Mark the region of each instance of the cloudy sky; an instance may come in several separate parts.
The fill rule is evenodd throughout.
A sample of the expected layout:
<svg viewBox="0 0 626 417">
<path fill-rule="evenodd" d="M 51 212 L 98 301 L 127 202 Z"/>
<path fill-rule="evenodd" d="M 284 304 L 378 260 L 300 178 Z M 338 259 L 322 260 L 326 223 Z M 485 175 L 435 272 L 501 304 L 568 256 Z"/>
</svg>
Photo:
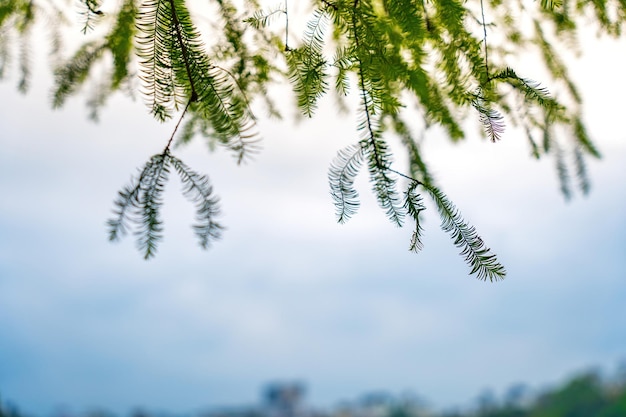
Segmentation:
<svg viewBox="0 0 626 417">
<path fill-rule="evenodd" d="M 376 205 L 365 178 L 360 179 L 362 210 L 346 225 L 336 225 L 325 172 L 337 150 L 355 141 L 353 115 L 338 116 L 329 98 L 316 120 L 298 123 L 262 120 L 264 151 L 249 165 L 236 166 L 228 152 L 208 152 L 201 141 L 176 152 L 190 167 L 208 174 L 221 198 L 226 234 L 207 252 L 197 247 L 190 226 L 194 210 L 180 193 L 180 185 L 172 175 L 164 207 L 165 237 L 154 260 L 144 262 L 130 237 L 117 244 L 108 243 L 105 222 L 111 212 L 116 193 L 149 157 L 163 148 L 172 128 L 152 121 L 142 104 L 118 96 L 109 103 L 98 125 L 88 121 L 81 97 L 59 111 L 50 111 L 46 65 L 36 63 L 32 89 L 26 97 L 16 93 L 14 78 L 0 84 L 0 375 L 0 398 L 41 416 L 63 409 L 77 412 L 100 406 L 123 414 L 138 406 L 154 410 L 185 412 L 218 405 L 254 404 L 266 381 L 298 379 L 307 382 L 309 403 L 328 406 L 373 390 L 419 393 L 438 409 L 467 404 L 486 387 L 500 393 L 513 383 L 524 382 L 537 389 L 561 381 L 572 373 L 595 365 L 611 372 L 626 356 L 626 138 L 623 127 L 625 86 L 613 81 L 623 69 L 624 45 L 597 40 L 573 70 L 586 96 L 589 127 L 604 157 L 588 164 L 594 188 L 587 198 L 578 195 L 568 204 L 559 193 L 553 160 L 532 161 L 523 135 L 510 129 L 496 146 L 475 136 L 453 147 L 436 130 L 429 133 L 423 149 L 442 187 L 508 268 L 505 281 L 492 284 L 474 280 L 450 239 L 441 231 L 434 207 L 430 205 L 425 218 L 425 250 L 418 256 L 407 251 L 411 230 L 394 228 Z"/>
</svg>

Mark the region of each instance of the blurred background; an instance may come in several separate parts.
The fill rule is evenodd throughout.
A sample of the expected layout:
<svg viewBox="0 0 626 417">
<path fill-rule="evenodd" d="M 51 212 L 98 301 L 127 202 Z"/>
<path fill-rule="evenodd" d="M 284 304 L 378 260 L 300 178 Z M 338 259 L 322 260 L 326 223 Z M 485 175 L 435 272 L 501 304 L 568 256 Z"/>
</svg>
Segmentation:
<svg viewBox="0 0 626 417">
<path fill-rule="evenodd" d="M 355 114 L 338 114 L 331 97 L 321 103 L 319 115 L 311 120 L 260 120 L 264 150 L 249 164 L 238 167 L 226 151 L 209 152 L 201 139 L 174 152 L 194 170 L 208 174 L 221 201 L 225 236 L 208 251 L 200 250 L 190 227 L 194 214 L 172 175 L 164 205 L 165 237 L 154 260 L 144 261 L 130 236 L 118 244 L 108 243 L 105 223 L 111 214 L 116 193 L 151 155 L 161 151 L 174 125 L 154 122 L 140 101 L 117 96 L 104 109 L 99 123 L 90 122 L 80 96 L 56 112 L 50 109 L 51 80 L 43 52 L 34 60 L 32 86 L 27 95 L 18 94 L 11 76 L 0 84 L 0 360 L 0 398 L 2 416 L 27 416 L 148 413 L 292 416 L 334 413 L 343 415 L 404 417 L 429 412 L 513 416 L 540 404 L 570 404 L 575 398 L 592 406 L 574 405 L 581 415 L 624 416 L 624 362 L 626 355 L 626 134 L 623 130 L 625 86 L 620 81 L 625 63 L 625 44 L 591 37 L 571 71 L 583 91 L 590 133 L 604 157 L 588 164 L 593 189 L 587 198 L 577 194 L 567 203 L 560 193 L 554 160 L 532 160 L 524 135 L 510 127 L 497 145 L 480 139 L 479 130 L 465 142 L 453 146 L 436 128 L 428 132 L 422 149 L 442 188 L 508 268 L 504 282 L 485 283 L 468 276 L 468 269 L 447 235 L 440 230 L 435 206 L 426 204 L 424 250 L 416 255 L 407 251 L 412 230 L 392 227 L 374 200 L 365 174 L 357 180 L 362 202 L 360 211 L 347 225 L 337 225 L 327 182 L 327 167 L 338 150 L 355 141 Z M 275 96 L 289 108 L 290 95 L 278 89 Z M 540 415 L 561 415 L 557 406 Z M 405 164 L 399 151 L 396 158 L 400 171 Z"/>
</svg>

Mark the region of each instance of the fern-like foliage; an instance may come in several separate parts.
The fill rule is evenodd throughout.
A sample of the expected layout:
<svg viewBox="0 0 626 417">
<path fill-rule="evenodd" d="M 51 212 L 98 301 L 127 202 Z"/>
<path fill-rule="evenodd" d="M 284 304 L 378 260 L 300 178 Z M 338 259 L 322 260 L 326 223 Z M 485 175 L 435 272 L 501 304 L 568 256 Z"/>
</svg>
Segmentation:
<svg viewBox="0 0 626 417">
<path fill-rule="evenodd" d="M 396 174 L 389 170 L 391 154 L 389 152 L 385 141 L 378 138 L 373 139 L 361 142 L 364 150 L 373 191 L 377 199 L 380 206 L 384 209 L 389 220 L 394 224 L 400 227 L 403 223 L 406 213 L 397 190 L 396 179 Z"/>
<path fill-rule="evenodd" d="M 172 109 L 187 102 L 191 94 L 186 94 L 185 89 L 189 87 L 189 82 L 184 68 L 176 68 L 174 64 L 184 61 L 182 54 L 186 54 L 176 36 L 181 26 L 172 20 L 175 12 L 171 0 L 145 0 L 139 7 L 137 22 L 139 33 L 137 40 L 140 71 L 144 94 L 153 115 L 160 120 L 165 120 L 170 117 Z"/>
<path fill-rule="evenodd" d="M 358 127 L 360 138 L 359 146 L 352 146 L 340 151 L 331 165 L 329 176 L 331 191 L 337 211 L 338 222 L 342 223 L 355 213 L 358 206 L 358 195 L 353 183 L 363 157 L 366 161 L 374 194 L 389 219 L 398 226 L 402 226 L 407 215 L 415 221 L 415 228 L 411 238 L 409 249 L 418 253 L 423 247 L 420 213 L 426 210 L 421 197 L 415 190 L 420 185 L 424 186 L 436 202 L 442 218 L 442 229 L 451 234 L 455 244 L 462 249 L 462 254 L 471 268 L 471 274 L 477 274 L 479 279 L 492 281 L 504 278 L 505 271 L 478 236 L 475 230 L 464 221 L 458 211 L 442 192 L 431 184 L 432 179 L 421 157 L 419 150 L 407 126 L 398 115 L 400 104 L 396 99 L 398 82 L 404 82 L 431 111 L 430 117 L 437 116 L 440 122 L 448 124 L 453 132 L 457 127 L 438 89 L 432 85 L 428 76 L 421 67 L 408 67 L 404 58 L 394 55 L 394 38 L 403 35 L 390 27 L 383 27 L 379 22 L 380 11 L 373 3 L 356 0 L 352 5 L 352 9 L 343 16 L 339 5 L 331 11 L 336 24 L 349 28 L 354 44 L 353 49 L 341 48 L 335 55 L 334 64 L 339 70 L 336 87 L 340 93 L 345 92 L 346 69 L 356 71 L 361 100 Z M 400 135 L 410 152 L 411 170 L 426 183 L 391 169 L 392 159 L 387 143 L 383 138 L 381 120 L 389 119 L 396 132 Z M 492 109 L 482 94 L 474 94 L 472 103 L 477 110 L 490 138 L 494 141 L 500 138 L 504 127 L 501 114 Z M 462 30 L 462 15 L 455 12 L 464 8 L 458 1 L 450 0 L 436 3 L 436 18 L 456 27 L 455 31 Z M 405 1 L 402 5 L 392 2 L 383 2 L 382 6 L 388 17 L 397 21 L 401 27 L 408 27 L 417 22 L 413 19 L 404 17 L 414 6 Z M 396 174 L 411 180 L 402 200 L 398 194 Z M 467 52 L 474 58 L 478 57 L 476 47 L 467 45 Z M 470 93 L 458 95 L 460 101 L 470 101 Z M 458 78 L 461 74 L 449 67 L 449 76 Z M 523 79 L 528 89 L 539 89 Z M 415 50 L 415 57 L 421 59 L 422 52 Z M 484 82 L 484 72 L 479 76 Z M 399 74 L 407 74 L 403 80 Z"/>
<path fill-rule="evenodd" d="M 55 73 L 55 82 L 56 86 L 53 92 L 53 97 L 52 104 L 54 108 L 58 108 L 64 104 L 67 98 L 83 85 L 88 76 L 93 64 L 101 57 L 106 47 L 106 43 L 100 40 L 94 40 L 83 45 L 65 65 L 58 67 Z"/>
<path fill-rule="evenodd" d="M 423 249 L 423 229 L 421 225 L 421 214 L 426 209 L 421 196 L 417 191 L 418 186 L 424 187 L 436 204 L 440 215 L 442 230 L 450 234 L 455 245 L 461 249 L 461 254 L 471 269 L 469 274 L 476 274 L 477 278 L 481 280 L 497 281 L 503 279 L 506 275 L 506 270 L 498 261 L 495 254 L 491 253 L 477 233 L 474 227 L 469 225 L 462 217 L 459 211 L 443 192 L 433 185 L 421 182 L 406 176 L 405 177 L 411 180 L 404 194 L 403 205 L 398 208 L 395 201 L 392 210 L 384 206 L 390 219 L 394 220 L 399 219 L 395 224 L 402 226 L 404 217 L 408 215 L 415 223 L 409 246 L 410 251 L 417 253 Z M 338 222 L 343 223 L 355 214 L 359 205 L 358 194 L 354 186 L 354 179 L 357 174 L 363 159 L 363 153 L 367 153 L 363 142 L 359 145 L 352 145 L 340 151 L 332 163 L 329 173 L 329 181 L 332 195 L 336 208 Z M 388 167 L 384 170 L 387 175 L 396 172 Z"/>
<path fill-rule="evenodd" d="M 405 199 L 404 206 L 406 209 L 407 213 L 415 222 L 415 228 L 411 238 L 409 250 L 416 253 L 420 252 L 423 248 L 422 236 L 423 232 L 420 221 L 420 215 L 425 209 L 421 195 L 416 192 L 416 189 L 420 182 L 414 181 L 409 186 L 405 193 Z"/>
<path fill-rule="evenodd" d="M 187 197 L 191 201 L 196 205 L 197 214 L 196 219 L 197 223 L 193 227 L 202 248 L 206 249 L 210 246 L 211 242 L 220 238 L 223 228 L 215 219 L 219 214 L 219 200 L 213 194 L 213 189 L 207 177 L 193 171 L 180 160 L 170 154 L 169 158 L 171 163 L 175 168 L 181 179 L 184 187 L 183 192 Z"/>
<path fill-rule="evenodd" d="M 115 203 L 116 207 L 113 218 L 108 221 L 109 229 L 109 238 L 114 241 L 125 235 L 129 227 L 129 223 L 135 223 L 137 227 L 136 232 L 138 249 L 144 253 L 144 258 L 148 259 L 155 255 L 157 244 L 162 238 L 162 222 L 160 216 L 160 209 L 162 205 L 162 196 L 169 172 L 169 156 L 166 152 L 152 156 L 145 166 L 137 179 L 131 179 L 131 183 L 120 191 Z"/>
<path fill-rule="evenodd" d="M 133 43 L 136 32 L 136 20 L 137 10 L 135 0 L 126 0 L 117 15 L 117 19 L 114 27 L 107 37 L 107 44 L 111 52 L 113 59 L 113 70 L 111 80 L 111 89 L 116 91 L 129 75 L 129 67 L 134 47 Z"/>
<path fill-rule="evenodd" d="M 576 116 L 574 119 L 573 133 L 579 148 L 580 148 L 581 152 L 584 152 L 594 157 L 598 158 L 602 157 L 600 153 L 593 143 L 587 132 L 584 124 L 580 116 Z"/>
<path fill-rule="evenodd" d="M 579 146 L 574 148 L 574 161 L 576 170 L 576 174 L 579 182 L 579 187 L 583 194 L 586 195 L 590 192 L 591 187 L 583 152 Z"/>
<path fill-rule="evenodd" d="M 561 7 L 562 5 L 563 0 L 541 0 L 541 7 L 548 10 L 553 10 L 553 9 Z"/>
<path fill-rule="evenodd" d="M 556 167 L 559 179 L 560 187 L 561 192 L 565 199 L 570 199 L 572 195 L 571 183 L 571 179 L 569 169 L 566 160 L 566 156 L 564 151 L 559 143 L 555 141 L 552 141 L 552 145 L 554 148 Z"/>
<path fill-rule="evenodd" d="M 136 31 L 135 22 L 137 11 L 134 0 L 125 0 L 115 15 L 114 25 L 106 35 L 84 43 L 69 59 L 57 66 L 54 73 L 55 77 L 55 84 L 52 94 L 52 105 L 56 108 L 61 107 L 69 97 L 77 92 L 87 81 L 95 66 L 104 64 L 106 55 L 111 56 L 113 65 L 110 78 L 97 81 L 87 102 L 87 106 L 92 110 L 91 115 L 93 119 L 97 119 L 97 114 L 100 108 L 104 105 L 111 94 L 121 89 L 131 76 L 129 69 L 134 48 L 133 40 Z M 94 0 L 83 0 L 85 23 L 84 31 L 90 30 L 104 13 L 98 9 L 99 3 Z"/>
<path fill-rule="evenodd" d="M 251 17 L 244 19 L 245 23 L 249 24 L 256 29 L 264 28 L 270 25 L 278 16 L 282 15 L 286 15 L 287 13 L 283 6 L 276 6 L 267 10 L 259 10 L 255 11 Z"/>
<path fill-rule="evenodd" d="M 488 138 L 495 143 L 504 135 L 505 119 L 525 131 L 533 157 L 554 156 L 564 195 L 571 194 L 569 172 L 574 172 L 583 194 L 589 191 L 585 157 L 600 157 L 582 121 L 582 98 L 560 53 L 577 48 L 577 26 L 582 18 L 595 23 L 600 33 L 619 36 L 626 22 L 626 1 L 540 0 L 533 9 L 523 2 L 443 0 L 310 0 L 311 14 L 300 40 L 290 40 L 288 2 L 259 12 L 257 1 L 220 0 L 206 5 L 209 33 L 202 33 L 185 0 L 120 0 L 116 9 L 107 9 L 107 17 L 100 10 L 101 0 L 80 0 L 85 31 L 93 31 L 66 60 L 54 59 L 53 107 L 58 107 L 89 83 L 87 103 L 93 117 L 115 91 L 133 91 L 133 77 L 137 74 L 141 92 L 153 116 L 161 122 L 179 114 L 180 118 L 163 154 L 155 155 L 118 198 L 117 217 L 110 224 L 114 239 L 125 231 L 128 222 L 136 222 L 140 246 L 150 258 L 163 232 L 159 214 L 161 192 L 172 165 L 183 180 L 186 196 L 196 204 L 199 215 L 195 229 L 203 248 L 220 235 L 221 229 L 214 219 L 217 202 L 206 177 L 192 171 L 168 152 L 179 126 L 183 126 L 176 143 L 185 144 L 198 134 L 206 137 L 210 148 L 226 147 L 240 164 L 258 150 L 259 135 L 253 110 L 259 97 L 268 115 L 280 114 L 267 92 L 271 82 L 286 79 L 291 83 L 299 110 L 306 116 L 313 116 L 323 96 L 333 90 L 345 104 L 350 91 L 356 91 L 360 102 L 357 112 L 358 144 L 340 151 L 330 167 L 329 180 L 339 222 L 345 222 L 356 213 L 359 204 L 354 179 L 361 166 L 366 163 L 373 192 L 391 222 L 401 227 L 407 215 L 417 223 L 411 246 L 414 251 L 422 247 L 418 215 L 424 208 L 415 187 L 426 186 L 442 214 L 444 230 L 450 233 L 478 278 L 495 280 L 504 276 L 504 271 L 449 200 L 436 188 L 420 143 L 430 125 L 439 125 L 453 142 L 465 138 L 464 116 L 474 108 Z M 18 89 L 26 90 L 30 76 L 29 32 L 41 14 L 48 21 L 62 22 L 60 8 L 50 1 L 0 0 L 0 79 L 16 61 L 19 73 Z M 549 79 L 541 83 L 520 76 L 508 64 L 509 58 L 533 50 Z M 388 141 L 390 131 L 398 135 L 408 158 L 407 174 L 392 169 L 393 156 Z M 410 180 L 404 197 L 398 191 L 398 178 Z M 94 77 L 95 68 L 103 69 L 107 77 Z M 269 26 L 279 16 L 285 25 Z M 52 51 L 64 51 L 56 39 Z M 552 97 L 545 85 L 561 93 Z"/>
<path fill-rule="evenodd" d="M 355 179 L 363 162 L 363 150 L 360 144 L 351 145 L 339 151 L 337 155 L 331 164 L 328 175 L 331 193 L 336 209 L 337 218 L 339 223 L 344 223 L 356 213 L 360 205 L 358 193 L 354 186 Z"/>
<path fill-rule="evenodd" d="M 184 187 L 183 192 L 196 206 L 197 218 L 197 223 L 193 226 L 203 248 L 208 248 L 213 240 L 219 239 L 223 228 L 214 218 L 219 214 L 218 200 L 212 194 L 212 188 L 207 177 L 193 171 L 166 149 L 163 153 L 154 155 L 144 166 L 137 178 L 132 178 L 130 184 L 124 187 L 118 194 L 115 204 L 114 216 L 108 221 L 109 231 L 109 240 L 116 241 L 126 234 L 134 224 L 138 248 L 143 254 L 145 259 L 149 259 L 155 255 L 158 243 L 163 238 L 163 229 L 160 211 L 163 203 L 162 197 L 172 165 L 180 177 Z"/>
<path fill-rule="evenodd" d="M 505 130 L 504 119 L 501 113 L 491 107 L 480 95 L 480 90 L 475 98 L 472 102 L 473 107 L 479 112 L 479 119 L 487 136 L 492 142 L 496 142 L 501 139 L 501 137 Z"/>
<path fill-rule="evenodd" d="M 18 65 L 19 77 L 17 85 L 18 91 L 24 93 L 28 90 L 31 72 L 30 57 L 31 30 L 35 22 L 36 6 L 32 1 L 21 0 L 4 2 L 0 5 L 0 79 L 4 78 L 7 69 L 13 57 L 12 54 L 11 41 L 19 41 L 18 56 Z"/>
<path fill-rule="evenodd" d="M 19 92 L 26 93 L 30 86 L 32 59 L 32 34 L 37 24 L 45 27 L 46 35 L 50 41 L 49 53 L 52 61 L 57 59 L 60 51 L 59 44 L 59 28 L 66 24 L 67 20 L 57 5 L 53 2 L 39 2 L 31 0 L 5 0 L 0 3 L 0 80 L 10 73 L 11 68 L 16 64 L 18 77 L 17 88 Z M 49 23 L 54 20 L 54 25 Z"/>
<path fill-rule="evenodd" d="M 82 31 L 84 35 L 89 31 L 93 30 L 98 18 L 103 16 L 105 14 L 99 9 L 101 4 L 96 0 L 81 0 L 80 2 L 83 9 L 81 13 L 83 17 L 83 26 Z"/>
<path fill-rule="evenodd" d="M 250 110 L 246 98 L 239 93 L 237 85 L 232 84 L 229 74 L 222 69 L 214 66 L 208 68 L 204 76 L 199 79 L 206 87 L 198 92 L 198 100 L 192 103 L 190 108 L 192 112 L 198 114 L 203 122 L 210 124 L 211 134 L 216 140 L 233 152 L 237 163 L 241 163 L 259 151 L 260 136 L 256 124 L 255 119 Z"/>
<path fill-rule="evenodd" d="M 204 44 L 198 31 L 192 21 L 189 13 L 182 0 L 150 0 L 145 2 L 141 9 L 140 27 L 144 33 L 140 38 L 140 46 L 139 55 L 142 59 L 142 75 L 153 113 L 159 118 L 169 117 L 171 109 L 177 108 L 183 103 L 192 102 L 189 111 L 199 115 L 206 123 L 210 123 L 213 137 L 234 152 L 239 163 L 252 152 L 258 139 L 254 118 L 251 113 L 244 93 L 228 71 L 211 63 L 205 52 Z"/>
<path fill-rule="evenodd" d="M 26 93 L 29 87 L 31 74 L 31 63 L 29 43 L 30 43 L 30 29 L 31 25 L 28 25 L 22 32 L 21 45 L 18 59 L 19 61 L 19 71 L 20 75 L 17 87 L 19 92 Z"/>
<path fill-rule="evenodd" d="M 518 76 L 512 68 L 505 68 L 505 69 L 496 73 L 491 76 L 491 79 L 495 81 L 505 81 L 517 91 L 521 92 L 528 101 L 537 103 L 541 107 L 550 111 L 557 111 L 564 107 L 551 96 L 549 90 L 536 81 Z"/>
<path fill-rule="evenodd" d="M 288 51 L 287 60 L 289 68 L 289 77 L 292 85 L 297 97 L 298 106 L 304 115 L 311 117 L 316 109 L 318 100 L 327 90 L 328 85 L 326 80 L 328 76 L 326 70 L 328 65 L 322 51 L 324 43 L 324 37 L 327 19 L 324 10 L 319 9 L 314 12 L 313 18 L 308 22 L 304 37 L 304 46 Z"/>
<path fill-rule="evenodd" d="M 437 188 L 431 185 L 423 184 L 437 206 L 441 219 L 441 228 L 446 232 L 450 234 L 456 246 L 461 249 L 461 254 L 465 259 L 471 269 L 470 274 L 476 274 L 477 278 L 481 280 L 488 280 L 492 282 L 503 279 L 506 275 L 506 270 L 498 261 L 496 257 L 486 245 L 477 233 L 475 228 L 467 224 L 454 204 Z"/>
</svg>

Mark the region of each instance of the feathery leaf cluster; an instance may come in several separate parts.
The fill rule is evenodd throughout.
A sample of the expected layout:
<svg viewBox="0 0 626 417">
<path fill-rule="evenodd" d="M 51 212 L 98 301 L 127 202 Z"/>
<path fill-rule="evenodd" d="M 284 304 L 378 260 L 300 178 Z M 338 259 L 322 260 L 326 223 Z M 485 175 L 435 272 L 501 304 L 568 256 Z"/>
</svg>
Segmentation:
<svg viewBox="0 0 626 417">
<path fill-rule="evenodd" d="M 554 156 L 563 194 L 571 195 L 571 171 L 577 177 L 580 190 L 586 194 L 590 189 L 585 160 L 600 155 L 588 134 L 582 115 L 582 98 L 568 71 L 562 51 L 576 50 L 577 28 L 581 18 L 594 20 L 599 32 L 619 37 L 626 19 L 626 2 L 567 0 L 465 2 L 461 0 L 310 0 L 312 13 L 299 41 L 290 40 L 288 1 L 262 11 L 257 1 L 217 0 L 206 5 L 211 32 L 206 34 L 184 0 L 121 0 L 117 9 L 102 13 L 99 0 L 81 0 L 86 38 L 69 58 L 58 64 L 60 40 L 54 35 L 55 86 L 52 93 L 53 107 L 61 106 L 90 80 L 98 85 L 88 101 L 93 117 L 115 91 L 133 91 L 133 79 L 140 79 L 140 90 L 153 116 L 162 122 L 178 114 L 180 118 L 163 154 L 153 156 L 133 183 L 119 194 L 117 220 L 111 221 L 112 239 L 125 231 L 128 220 L 138 224 L 139 245 L 150 258 L 162 233 L 159 211 L 163 186 L 172 165 L 185 183 L 185 195 L 195 202 L 199 218 L 195 229 L 204 248 L 222 230 L 213 220 L 216 204 L 206 177 L 192 172 L 168 151 L 183 118 L 176 144 L 186 144 L 197 134 L 206 137 L 211 147 L 218 143 L 232 152 L 239 163 L 257 151 L 259 136 L 252 108 L 258 98 L 269 115 L 280 115 L 267 91 L 276 78 L 291 82 L 298 108 L 306 116 L 313 116 L 323 95 L 333 91 L 341 98 L 356 90 L 360 100 L 356 124 L 358 143 L 340 151 L 330 167 L 329 180 L 339 222 L 344 222 L 357 212 L 359 204 L 354 182 L 361 166 L 366 165 L 374 194 L 391 222 L 401 227 L 407 215 L 417 224 L 410 248 L 416 251 L 422 247 L 419 215 L 424 209 L 416 187 L 423 186 L 439 208 L 443 229 L 449 233 L 478 278 L 493 281 L 502 278 L 505 271 L 435 183 L 413 130 L 423 133 L 433 124 L 442 127 L 453 142 L 466 137 L 465 116 L 470 112 L 492 142 L 504 139 L 505 125 L 509 120 L 525 132 L 534 157 Z M 0 79 L 11 65 L 14 38 L 20 43 L 18 62 L 21 90 L 28 88 L 29 62 L 28 43 L 30 28 L 43 17 L 65 23 L 62 11 L 49 0 L 6 0 L 0 4 Z M 510 57 L 530 51 L 537 54 L 548 78 L 540 84 L 510 67 Z M 406 175 L 392 169 L 393 155 L 387 141 L 391 132 L 400 136 L 410 170 Z M 403 197 L 398 190 L 398 177 L 410 180 Z M 94 80 L 94 67 L 107 68 L 106 78 Z M 544 85 L 559 93 L 553 96 Z"/>
<path fill-rule="evenodd" d="M 328 65 L 322 53 L 327 18 L 323 10 L 319 9 L 314 12 L 313 17 L 307 25 L 303 40 L 304 46 L 289 50 L 287 56 L 287 62 L 289 69 L 289 78 L 297 97 L 298 106 L 305 115 L 309 117 L 313 116 L 319 98 L 327 91 L 328 85 L 326 81 L 328 77 L 327 70 Z"/>
<path fill-rule="evenodd" d="M 471 269 L 469 274 L 474 274 L 481 280 L 496 281 L 505 278 L 506 270 L 478 235 L 475 228 L 465 221 L 456 207 L 442 191 L 433 185 L 410 178 L 410 182 L 404 194 L 404 198 L 401 207 L 395 192 L 395 181 L 372 178 L 380 205 L 385 209 L 389 220 L 398 226 L 402 226 L 407 215 L 415 222 L 415 228 L 410 241 L 409 250 L 418 253 L 423 247 L 420 214 L 426 209 L 421 196 L 416 190 L 419 185 L 425 189 L 437 206 L 441 221 L 441 229 L 450 234 L 455 245 L 461 249 L 461 254 Z M 358 193 L 354 186 L 354 181 L 365 156 L 374 154 L 366 148 L 367 141 L 341 149 L 331 164 L 329 171 L 329 180 L 332 196 L 336 209 L 338 223 L 345 223 L 357 210 L 359 206 Z M 394 171 L 388 168 L 376 171 L 389 177 Z M 381 190 L 377 189 L 377 183 L 386 188 Z"/>
<path fill-rule="evenodd" d="M 430 176 L 406 124 L 399 115 L 401 104 L 397 98 L 402 89 L 413 91 L 421 102 L 429 105 L 433 113 L 427 115 L 448 126 L 452 137 L 460 129 L 431 81 L 420 65 L 412 67 L 400 50 L 393 50 L 394 46 L 402 45 L 402 28 L 411 28 L 416 22 L 405 17 L 415 15 L 406 11 L 416 8 L 408 2 L 383 2 L 382 5 L 356 0 L 350 6 L 346 5 L 347 12 L 342 16 L 340 3 L 334 3 L 335 8 L 327 8 L 334 18 L 335 24 L 344 25 L 352 46 L 337 50 L 335 62 L 342 62 L 341 69 L 350 68 L 356 72 L 361 100 L 357 129 L 360 133 L 360 142 L 340 151 L 329 169 L 329 181 L 339 223 L 344 223 L 355 213 L 359 203 L 354 181 L 364 157 L 367 164 L 374 193 L 390 221 L 400 227 L 408 214 L 414 221 L 415 227 L 409 247 L 411 251 L 418 252 L 423 248 L 420 214 L 425 209 L 421 196 L 415 191 L 418 185 L 425 187 L 439 208 L 443 230 L 450 233 L 455 244 L 462 249 L 461 253 L 479 279 L 491 281 L 504 278 L 506 272 L 476 233 L 475 229 L 464 221 L 455 207 L 439 189 L 411 177 L 399 173 L 391 168 L 392 158 L 387 144 L 383 137 L 383 120 L 389 119 L 410 150 L 412 170 L 430 181 Z M 501 115 L 491 107 L 480 93 L 474 94 L 471 103 L 479 112 L 481 121 L 492 141 L 498 140 L 504 129 Z M 463 30 L 462 14 L 455 14 L 454 10 L 461 12 L 463 7 L 454 1 L 436 3 L 436 18 L 455 26 L 449 31 L 456 33 Z M 397 191 L 397 173 L 411 180 L 402 200 Z M 341 74 L 336 85 L 340 93 L 345 91 L 345 75 Z M 448 65 L 450 77 L 460 77 L 460 72 Z M 309 112 L 308 102 L 298 101 L 305 115 Z M 422 51 L 412 51 L 412 58 L 421 59 Z M 469 44 L 462 46 L 475 55 L 477 50 Z M 315 44 L 318 51 L 322 51 L 321 36 Z M 380 18 L 380 13 L 386 13 L 384 20 Z M 295 92 L 305 91 L 300 86 Z M 390 22 L 394 22 L 392 26 L 383 27 Z M 538 88 L 526 83 L 531 88 Z"/>
<path fill-rule="evenodd" d="M 483 126 L 487 137 L 493 142 L 500 140 L 505 128 L 503 117 L 501 113 L 488 106 L 485 101 L 481 96 L 481 91 L 479 90 L 472 104 L 479 113 L 479 119 Z"/>
<path fill-rule="evenodd" d="M 467 263 L 472 268 L 470 274 L 476 274 L 478 279 L 492 281 L 502 279 L 507 275 L 504 267 L 498 262 L 496 256 L 490 252 L 490 250 L 478 235 L 474 227 L 469 225 L 465 222 L 457 208 L 450 201 L 438 188 L 428 185 L 423 185 L 436 203 L 442 221 L 441 226 L 443 230 L 447 232 L 452 236 L 455 245 L 461 249 L 461 255 L 464 256 Z"/>
<path fill-rule="evenodd" d="M 420 183 L 413 181 L 405 192 L 405 199 L 404 208 L 406 209 L 407 213 L 415 221 L 415 228 L 410 243 L 409 250 L 417 253 L 423 249 L 422 234 L 423 230 L 420 223 L 420 213 L 425 210 L 422 197 L 415 190 Z"/>
<path fill-rule="evenodd" d="M 207 249 L 212 241 L 219 239 L 223 228 L 215 219 L 219 214 L 218 199 L 213 195 L 213 190 L 207 177 L 188 168 L 184 163 L 174 156 L 167 149 L 162 153 L 154 155 L 144 166 L 137 178 L 132 178 L 130 184 L 123 188 L 115 202 L 116 207 L 113 218 L 108 221 L 110 240 L 115 241 L 127 234 L 132 223 L 136 226 L 137 245 L 139 250 L 144 253 L 144 258 L 148 259 L 154 256 L 159 242 L 163 236 L 163 224 L 160 213 L 163 202 L 163 193 L 168 180 L 171 166 L 173 166 L 180 177 L 183 184 L 183 194 L 196 205 L 197 222 L 193 227 L 202 247 Z"/>
<path fill-rule="evenodd" d="M 358 197 L 358 193 L 354 186 L 355 179 L 363 162 L 363 150 L 360 145 L 351 145 L 339 151 L 336 157 L 331 164 L 328 175 L 332 197 L 336 207 L 336 214 L 339 223 L 344 223 L 356 213 L 360 204 Z"/>
</svg>

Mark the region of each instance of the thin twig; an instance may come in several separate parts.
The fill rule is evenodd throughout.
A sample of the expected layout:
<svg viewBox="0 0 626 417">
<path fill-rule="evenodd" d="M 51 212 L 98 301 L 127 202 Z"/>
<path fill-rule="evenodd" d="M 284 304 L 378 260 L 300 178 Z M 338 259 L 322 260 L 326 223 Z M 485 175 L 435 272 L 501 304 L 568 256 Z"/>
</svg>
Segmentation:
<svg viewBox="0 0 626 417">
<path fill-rule="evenodd" d="M 484 43 L 484 47 L 485 63 L 487 80 L 489 81 L 490 76 L 489 73 L 488 53 L 487 44 L 487 33 L 485 20 L 484 7 L 483 0 L 480 1 L 482 18 L 482 23 L 484 35 L 483 41 Z"/>
<path fill-rule="evenodd" d="M 420 185 L 425 185 L 422 182 L 408 175 L 402 173 L 398 171 L 391 168 L 386 168 L 386 170 L 393 173 Z"/>
<path fill-rule="evenodd" d="M 290 49 L 288 45 L 289 32 L 289 28 L 288 7 L 288 0 L 285 0 L 285 11 L 284 9 L 285 17 L 285 50 L 286 52 L 290 51 Z"/>
<path fill-rule="evenodd" d="M 172 133 L 164 150 L 164 154 L 168 152 L 170 148 L 173 141 L 175 135 L 182 121 L 185 116 L 187 111 L 193 101 L 190 97 L 190 99 L 185 107 Z"/>
</svg>

